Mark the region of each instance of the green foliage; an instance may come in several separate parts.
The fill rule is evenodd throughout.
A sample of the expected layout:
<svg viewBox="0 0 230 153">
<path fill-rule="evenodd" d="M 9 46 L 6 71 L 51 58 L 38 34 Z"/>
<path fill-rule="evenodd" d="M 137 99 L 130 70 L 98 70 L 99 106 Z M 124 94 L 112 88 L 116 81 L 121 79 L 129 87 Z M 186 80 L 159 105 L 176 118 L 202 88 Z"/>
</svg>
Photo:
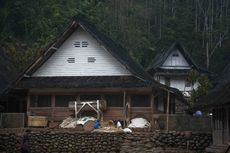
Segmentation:
<svg viewBox="0 0 230 153">
<path fill-rule="evenodd" d="M 54 40 L 63 30 L 68 23 L 74 16 L 83 15 L 96 25 L 100 30 L 108 35 L 128 50 L 129 54 L 138 62 L 146 68 L 156 53 L 163 48 L 167 47 L 176 40 L 181 40 L 195 60 L 202 65 L 205 65 L 206 52 L 204 42 L 209 41 L 214 43 L 229 27 L 230 23 L 230 11 L 228 11 L 230 3 L 223 5 L 218 1 L 214 1 L 214 14 L 212 14 L 211 1 L 201 0 L 169 0 L 153 0 L 137 1 L 131 0 L 127 1 L 113 0 L 67 0 L 51 0 L 47 1 L 41 0 L 8 0 L 4 1 L 0 1 L 0 44 L 11 56 L 19 70 L 24 69 L 26 65 L 39 55 L 41 51 L 46 45 Z M 227 63 L 230 58 L 228 40 L 227 40 L 217 47 L 217 50 L 211 59 L 211 69 L 217 71 L 221 71 L 222 67 Z M 208 22 L 210 26 L 207 30 L 204 27 L 205 19 L 204 12 L 209 15 Z M 226 60 L 220 60 L 223 56 Z M 197 6 L 200 1 L 200 7 Z M 223 3 L 227 0 L 223 0 Z M 208 38 L 213 40 L 207 40 Z"/>
<path fill-rule="evenodd" d="M 195 84 L 196 83 L 200 84 L 199 85 L 197 89 L 195 91 L 194 87 L 191 94 L 191 100 L 192 104 L 195 104 L 198 99 L 202 96 L 206 95 L 208 91 L 211 86 L 209 79 L 207 76 L 208 75 L 203 75 L 198 73 L 197 71 L 193 70 L 191 70 L 189 75 L 187 79 L 189 83 L 190 82 L 193 88 Z"/>
</svg>

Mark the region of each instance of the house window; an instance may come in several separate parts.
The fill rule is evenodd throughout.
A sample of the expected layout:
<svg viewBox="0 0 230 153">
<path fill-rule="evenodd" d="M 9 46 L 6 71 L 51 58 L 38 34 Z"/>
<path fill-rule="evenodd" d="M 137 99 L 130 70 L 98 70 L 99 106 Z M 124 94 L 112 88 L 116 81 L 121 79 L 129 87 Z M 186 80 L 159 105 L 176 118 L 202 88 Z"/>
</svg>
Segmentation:
<svg viewBox="0 0 230 153">
<path fill-rule="evenodd" d="M 117 95 L 105 95 L 105 99 L 107 103 L 107 106 L 110 107 L 123 107 L 123 95 L 121 94 Z"/>
<path fill-rule="evenodd" d="M 170 86 L 170 78 L 169 77 L 165 77 L 165 84 L 166 86 Z"/>
<path fill-rule="evenodd" d="M 160 82 L 160 76 L 158 75 L 156 76 L 155 77 L 156 81 Z"/>
<path fill-rule="evenodd" d="M 150 107 L 151 105 L 150 99 L 151 99 L 149 95 L 131 95 L 131 107 Z"/>
<path fill-rule="evenodd" d="M 75 58 L 68 58 L 67 61 L 69 63 L 75 63 Z"/>
<path fill-rule="evenodd" d="M 84 41 L 82 43 L 82 47 L 87 47 L 88 46 L 88 42 Z"/>
<path fill-rule="evenodd" d="M 76 99 L 76 97 L 72 95 L 58 95 L 56 96 L 55 97 L 55 106 L 58 107 L 68 107 L 69 102 L 71 101 L 75 101 Z"/>
<path fill-rule="evenodd" d="M 96 60 L 95 57 L 88 57 L 88 63 L 95 63 Z"/>
<path fill-rule="evenodd" d="M 80 47 L 80 42 L 74 42 L 74 46 L 76 47 Z"/>
<path fill-rule="evenodd" d="M 158 96 L 154 98 L 154 106 L 155 110 L 162 112 L 164 112 L 164 105 L 163 98 L 162 97 L 158 97 Z"/>
<path fill-rule="evenodd" d="M 51 107 L 51 96 L 49 95 L 31 95 L 30 98 L 30 107 Z"/>
<path fill-rule="evenodd" d="M 179 57 L 179 54 L 177 53 L 173 53 L 172 56 L 175 57 Z"/>
</svg>

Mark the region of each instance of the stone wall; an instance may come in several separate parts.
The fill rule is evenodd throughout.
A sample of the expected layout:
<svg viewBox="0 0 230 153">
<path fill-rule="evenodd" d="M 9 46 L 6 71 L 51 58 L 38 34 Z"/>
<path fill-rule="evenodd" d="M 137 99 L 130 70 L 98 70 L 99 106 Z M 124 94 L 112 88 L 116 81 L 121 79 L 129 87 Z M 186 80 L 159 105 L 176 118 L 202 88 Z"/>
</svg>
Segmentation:
<svg viewBox="0 0 230 153">
<path fill-rule="evenodd" d="M 23 128 L 25 123 L 24 124 L 25 114 L 23 113 L 0 113 L 0 127 L 9 128 Z"/>
<path fill-rule="evenodd" d="M 208 132 L 212 133 L 211 124 L 211 117 L 196 117 L 189 115 L 181 114 L 183 115 L 177 114 L 171 114 L 167 117 L 169 117 L 169 130 L 172 131 L 189 131 Z M 154 114 L 153 117 L 155 120 L 153 127 L 157 127 L 159 126 L 162 127 L 157 129 L 166 129 L 166 121 L 167 115 L 165 114 Z"/>
<path fill-rule="evenodd" d="M 99 153 L 107 152 L 114 153 L 118 152 L 127 153 L 154 152 L 152 153 L 185 153 L 189 152 L 193 153 L 198 152 L 202 152 L 206 147 L 210 145 L 211 141 L 211 134 L 200 133 L 172 132 L 161 132 L 147 133 L 149 132 L 141 133 L 90 133 L 73 131 L 61 130 L 50 131 L 44 130 L 33 130 L 29 135 L 29 147 L 32 153 L 41 153 L 45 152 L 50 153 L 70 153 L 93 152 L 101 152 Z M 0 130 L 0 152 L 13 153 L 19 152 L 21 136 L 21 131 L 12 131 Z"/>
</svg>

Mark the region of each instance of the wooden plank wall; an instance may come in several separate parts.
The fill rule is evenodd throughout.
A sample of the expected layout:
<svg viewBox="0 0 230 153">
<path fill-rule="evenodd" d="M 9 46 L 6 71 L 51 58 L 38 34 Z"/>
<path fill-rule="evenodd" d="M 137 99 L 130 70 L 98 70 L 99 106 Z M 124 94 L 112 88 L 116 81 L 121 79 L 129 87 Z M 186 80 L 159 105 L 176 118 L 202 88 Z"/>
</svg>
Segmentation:
<svg viewBox="0 0 230 153">
<path fill-rule="evenodd" d="M 55 53 L 31 76 L 35 77 L 40 76 L 115 76 L 132 75 L 123 65 L 106 50 L 91 36 L 81 28 L 79 28 L 73 33 Z M 95 58 L 95 62 L 88 62 L 89 57 Z M 87 47 L 82 47 L 82 42 L 86 42 L 88 43 Z M 79 42 L 79 47 L 75 47 L 75 42 Z M 69 64 L 68 60 L 70 57 L 73 61 Z"/>
</svg>

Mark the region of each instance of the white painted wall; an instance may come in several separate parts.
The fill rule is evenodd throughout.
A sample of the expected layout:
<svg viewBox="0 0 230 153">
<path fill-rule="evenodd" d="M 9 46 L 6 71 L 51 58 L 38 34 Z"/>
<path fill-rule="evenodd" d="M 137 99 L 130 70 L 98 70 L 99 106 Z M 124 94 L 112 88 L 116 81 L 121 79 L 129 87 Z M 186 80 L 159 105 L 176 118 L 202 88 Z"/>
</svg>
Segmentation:
<svg viewBox="0 0 230 153">
<path fill-rule="evenodd" d="M 112 76 L 131 75 L 131 73 L 122 65 L 106 50 L 90 35 L 81 28 L 78 28 L 63 44 L 36 72 L 32 76 L 36 77 L 49 76 Z M 88 47 L 75 47 L 73 42 L 81 42 L 84 41 L 88 42 Z M 88 63 L 88 57 L 95 57 L 96 60 L 95 63 Z M 68 63 L 67 60 L 69 58 L 75 58 L 75 63 Z"/>
<path fill-rule="evenodd" d="M 174 51 L 168 56 L 166 60 L 163 64 L 161 68 L 168 69 L 189 69 L 191 68 L 182 54 L 177 50 Z M 178 56 L 173 56 L 174 54 L 178 54 Z"/>
<path fill-rule="evenodd" d="M 192 91 L 194 87 L 195 90 L 198 88 L 199 84 L 198 82 L 195 83 L 192 89 L 192 86 L 188 87 L 185 87 L 185 82 L 186 78 L 185 77 L 171 76 L 170 77 L 170 87 L 176 88 L 181 91 L 183 92 L 186 91 L 184 92 L 188 91 Z M 160 82 L 160 83 L 165 85 L 165 76 L 160 76 L 160 80 L 157 81 Z"/>
</svg>

